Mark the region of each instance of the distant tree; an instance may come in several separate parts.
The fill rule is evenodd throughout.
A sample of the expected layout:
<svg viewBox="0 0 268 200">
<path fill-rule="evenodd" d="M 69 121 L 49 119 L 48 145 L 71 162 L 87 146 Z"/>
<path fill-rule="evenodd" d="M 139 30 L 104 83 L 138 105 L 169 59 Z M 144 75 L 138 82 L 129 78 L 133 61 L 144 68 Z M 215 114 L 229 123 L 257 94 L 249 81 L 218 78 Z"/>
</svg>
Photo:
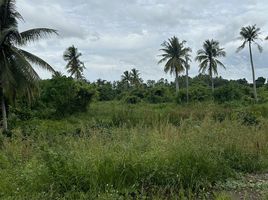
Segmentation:
<svg viewBox="0 0 268 200">
<path fill-rule="evenodd" d="M 3 128 L 6 132 L 8 129 L 6 107 L 6 100 L 9 98 L 15 99 L 17 94 L 26 95 L 30 100 L 33 96 L 34 92 L 37 89 L 38 83 L 40 79 L 37 73 L 34 69 L 31 64 L 34 64 L 42 68 L 51 72 L 54 72 L 54 70 L 50 65 L 40 58 L 18 47 L 26 45 L 30 42 L 36 41 L 41 38 L 45 37 L 51 34 L 57 34 L 56 30 L 44 28 L 31 29 L 20 33 L 18 29 L 18 20 L 23 20 L 23 18 L 17 10 L 15 6 L 16 2 L 15 0 L 1 0 L 0 3 L 0 92 L 1 106 L 3 122 Z"/>
<path fill-rule="evenodd" d="M 259 77 L 256 81 L 256 85 L 257 89 L 259 87 L 261 87 L 265 85 L 266 79 L 263 77 Z"/>
<path fill-rule="evenodd" d="M 199 67 L 200 69 L 199 71 L 203 73 L 206 73 L 204 72 L 208 71 L 211 81 L 212 92 L 214 92 L 214 85 L 213 74 L 219 75 L 218 74 L 218 65 L 223 67 L 225 69 L 225 65 L 216 58 L 225 57 L 226 55 L 226 51 L 225 53 L 224 48 L 220 48 L 219 43 L 218 41 L 212 40 L 206 40 L 203 45 L 203 49 L 198 50 L 197 55 L 198 56 L 194 59 L 200 63 Z"/>
<path fill-rule="evenodd" d="M 255 74 L 255 70 L 253 60 L 252 48 L 252 44 L 253 44 L 257 45 L 259 52 L 262 52 L 263 49 L 262 48 L 256 41 L 260 39 L 259 37 L 260 33 L 260 28 L 256 27 L 256 25 L 254 25 L 252 26 L 242 27 L 240 33 L 240 38 L 243 42 L 241 46 L 239 48 L 238 46 L 237 52 L 238 52 L 245 48 L 246 44 L 250 45 L 249 46 L 250 59 L 252 71 L 253 80 L 253 84 L 254 96 L 256 103 L 258 100 L 256 85 Z"/>
<path fill-rule="evenodd" d="M 109 101 L 114 99 L 115 97 L 115 91 L 113 87 L 113 84 L 112 83 L 105 80 L 98 79 L 95 83 L 92 84 L 96 86 L 98 92 L 98 96 L 100 101 Z"/>
<path fill-rule="evenodd" d="M 66 66 L 66 68 L 68 72 L 73 77 L 78 80 L 82 80 L 84 78 L 83 76 L 83 72 L 85 68 L 86 70 L 84 63 L 79 59 L 82 55 L 78 50 L 78 49 L 74 47 L 74 45 L 70 46 L 72 47 L 67 48 L 63 55 L 64 60 L 68 62 Z"/>
<path fill-rule="evenodd" d="M 106 80 L 98 79 L 97 80 L 95 84 L 98 86 L 102 86 L 106 84 L 108 82 Z"/>
<path fill-rule="evenodd" d="M 167 41 L 163 42 L 161 46 L 163 47 L 163 48 L 159 50 L 163 52 L 163 54 L 159 56 L 163 57 L 158 63 L 160 64 L 164 62 L 166 63 L 165 66 L 164 70 L 166 73 L 170 72 L 170 74 L 175 74 L 176 78 L 175 80 L 176 84 L 176 93 L 180 92 L 179 91 L 179 74 L 184 71 L 184 66 L 186 65 L 185 56 L 187 52 L 185 50 L 184 45 L 186 41 L 184 41 L 180 42 L 178 38 L 174 36 Z"/>
<path fill-rule="evenodd" d="M 121 77 L 121 82 L 122 80 L 123 84 L 127 86 L 128 89 L 130 87 L 132 78 L 131 77 L 131 73 L 129 71 L 125 71 Z"/>
<path fill-rule="evenodd" d="M 130 81 L 132 85 L 137 86 L 141 85 L 142 81 L 141 77 L 140 79 L 140 74 L 139 70 L 138 70 L 134 68 L 134 69 L 131 70 L 130 75 Z"/>
<path fill-rule="evenodd" d="M 147 83 L 147 87 L 154 87 L 156 83 L 156 81 L 154 80 L 148 80 Z"/>
<path fill-rule="evenodd" d="M 248 85 L 248 81 L 244 78 L 245 79 L 238 79 L 236 82 L 242 85 L 246 85 L 244 86 Z"/>
</svg>

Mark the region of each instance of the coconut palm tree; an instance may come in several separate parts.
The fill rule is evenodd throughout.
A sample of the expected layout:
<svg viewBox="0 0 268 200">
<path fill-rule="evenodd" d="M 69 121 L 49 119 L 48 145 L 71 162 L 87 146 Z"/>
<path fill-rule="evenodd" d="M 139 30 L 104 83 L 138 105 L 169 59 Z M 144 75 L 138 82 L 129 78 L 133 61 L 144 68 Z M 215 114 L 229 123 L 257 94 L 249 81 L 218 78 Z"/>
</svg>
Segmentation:
<svg viewBox="0 0 268 200">
<path fill-rule="evenodd" d="M 19 12 L 16 11 L 15 5 L 16 1 L 14 0 L 1 0 L 0 3 L 0 93 L 2 116 L 3 120 L 2 124 L 5 131 L 8 129 L 7 123 L 6 102 L 7 99 L 13 99 L 19 94 L 27 95 L 29 99 L 33 96 L 33 92 L 37 89 L 37 84 L 40 79 L 37 73 L 31 64 L 33 64 L 49 71 L 54 72 L 54 69 L 50 65 L 40 58 L 20 48 L 22 46 L 26 45 L 30 42 L 36 41 L 41 38 L 45 37 L 51 34 L 57 34 L 56 30 L 44 28 L 31 29 L 23 32 L 19 32 L 18 27 L 18 21 L 23 19 Z"/>
<path fill-rule="evenodd" d="M 127 88 L 129 88 L 131 83 L 132 77 L 131 78 L 131 73 L 129 71 L 125 71 L 121 77 L 123 83 L 126 84 Z"/>
<path fill-rule="evenodd" d="M 186 52 L 183 46 L 186 41 L 184 41 L 180 42 L 178 38 L 174 36 L 167 41 L 163 42 L 161 46 L 163 47 L 163 48 L 159 50 L 163 52 L 163 54 L 159 56 L 164 57 L 157 63 L 159 64 L 164 62 L 166 63 L 165 66 L 164 70 L 166 73 L 170 72 L 170 74 L 175 74 L 176 78 L 175 80 L 176 84 L 176 91 L 178 94 L 179 90 L 179 74 L 184 71 L 184 67 L 186 62 L 185 60 L 185 56 Z"/>
<path fill-rule="evenodd" d="M 132 69 L 130 73 L 131 79 L 131 84 L 137 86 L 138 86 L 142 83 L 142 79 L 140 78 L 140 74 L 139 70 L 138 70 L 134 68 L 135 69 Z"/>
<path fill-rule="evenodd" d="M 83 62 L 81 62 L 79 58 L 82 56 L 82 53 L 79 52 L 77 48 L 73 47 L 75 46 L 73 45 L 66 49 L 63 56 L 64 60 L 68 62 L 66 66 L 67 71 L 72 75 L 70 76 L 74 76 L 75 79 L 80 80 L 84 78 L 83 76 L 83 72 L 85 68 L 86 69 Z"/>
<path fill-rule="evenodd" d="M 253 81 L 253 86 L 254 96 L 256 103 L 258 100 L 256 85 L 255 72 L 255 71 L 253 59 L 252 46 L 252 44 L 255 44 L 258 48 L 259 52 L 261 53 L 263 49 L 262 48 L 257 42 L 257 40 L 260 40 L 259 36 L 260 34 L 260 28 L 256 27 L 256 25 L 251 26 L 243 27 L 242 27 L 240 31 L 240 35 L 239 39 L 243 41 L 242 45 L 239 48 L 238 46 L 237 52 L 238 52 L 245 48 L 246 44 L 248 44 L 249 48 L 250 59 L 252 71 Z"/>
<path fill-rule="evenodd" d="M 192 49 L 188 47 L 186 48 L 185 49 L 185 53 L 186 51 L 185 58 L 185 62 L 186 60 L 185 64 L 186 78 L 186 82 L 187 98 L 187 103 L 189 103 L 189 74 L 190 64 L 189 64 L 191 61 L 191 57 L 190 53 L 192 52 Z"/>
<path fill-rule="evenodd" d="M 203 48 L 199 50 L 198 49 L 197 55 L 195 59 L 197 61 L 200 63 L 199 66 L 200 70 L 198 71 L 204 73 L 207 71 L 208 71 L 211 81 L 212 92 L 214 92 L 214 83 L 213 74 L 218 75 L 218 66 L 225 68 L 224 64 L 220 61 L 219 62 L 218 58 L 227 56 L 226 55 L 226 51 L 225 53 L 224 48 L 222 48 L 219 46 L 219 42 L 212 39 L 213 40 L 206 40 L 203 44 Z"/>
</svg>

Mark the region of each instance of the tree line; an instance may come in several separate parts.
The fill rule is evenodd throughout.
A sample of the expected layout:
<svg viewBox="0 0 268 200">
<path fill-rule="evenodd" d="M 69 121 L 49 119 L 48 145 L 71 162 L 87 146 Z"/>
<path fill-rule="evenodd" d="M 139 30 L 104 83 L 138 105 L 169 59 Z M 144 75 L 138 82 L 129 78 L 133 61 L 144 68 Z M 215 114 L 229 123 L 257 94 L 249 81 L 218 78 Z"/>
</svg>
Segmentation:
<svg viewBox="0 0 268 200">
<path fill-rule="evenodd" d="M 170 72 L 170 74 L 175 74 L 176 78 L 175 80 L 176 84 L 176 92 L 179 92 L 179 87 L 178 78 L 180 73 L 186 71 L 186 83 L 188 80 L 188 72 L 190 67 L 189 63 L 190 59 L 191 48 L 186 46 L 186 41 L 181 41 L 176 37 L 174 36 L 163 43 L 162 46 L 164 48 L 159 49 L 164 53 L 161 54 L 162 58 L 158 63 L 165 63 L 164 72 Z M 218 59 L 222 57 L 226 57 L 226 53 L 224 48 L 220 47 L 219 41 L 211 39 L 212 40 L 206 40 L 203 44 L 203 48 L 197 51 L 197 56 L 195 57 L 195 61 L 199 62 L 199 72 L 204 73 L 208 73 L 211 78 L 211 84 L 212 92 L 214 91 L 214 87 L 213 76 L 218 74 L 218 66 L 222 67 L 226 69 L 225 65 Z M 239 39 L 242 40 L 242 45 L 237 48 L 237 52 L 239 52 L 245 48 L 248 44 L 250 61 L 252 71 L 253 83 L 253 87 L 254 97 L 256 102 L 258 101 L 258 97 L 257 93 L 256 84 L 255 69 L 253 59 L 252 45 L 256 45 L 261 53 L 263 50 L 262 46 L 258 42 L 258 40 L 261 40 L 260 35 L 260 29 L 255 25 L 250 26 L 242 27 L 240 31 L 240 35 Z M 187 92 L 187 101 L 189 100 Z M 187 83 L 187 91 L 189 86 Z M 268 37 L 264 39 L 268 40 Z"/>
<path fill-rule="evenodd" d="M 32 29 L 22 32 L 19 31 L 18 26 L 19 21 L 23 21 L 23 17 L 16 9 L 16 0 L 1 0 L 0 3 L 0 93 L 2 122 L 3 130 L 8 130 L 7 119 L 7 104 L 13 104 L 18 97 L 32 101 L 39 92 L 40 77 L 33 67 L 33 65 L 38 66 L 53 73 L 53 78 L 55 79 L 64 77 L 60 72 L 56 72 L 51 65 L 42 59 L 31 53 L 22 49 L 27 44 L 52 35 L 58 35 L 57 30 L 46 28 L 38 28 Z M 189 74 L 192 49 L 186 46 L 186 41 L 181 41 L 174 36 L 163 43 L 161 50 L 163 53 L 162 58 L 158 63 L 165 63 L 164 71 L 176 75 L 175 85 L 177 93 L 179 92 L 179 75 L 186 70 L 187 103 L 189 100 Z M 203 43 L 203 48 L 198 51 L 195 60 L 199 62 L 200 72 L 204 73 L 208 71 L 211 81 L 211 87 L 214 92 L 214 80 L 213 76 L 218 74 L 217 67 L 220 66 L 225 67 L 223 63 L 218 59 L 226 56 L 224 49 L 220 47 L 219 41 L 213 40 L 208 40 Z M 262 47 L 257 42 L 260 38 L 260 28 L 253 26 L 243 27 L 240 32 L 241 39 L 243 42 L 238 51 L 242 50 L 248 43 L 252 70 L 254 95 L 256 102 L 258 99 L 256 87 L 255 70 L 253 60 L 252 45 L 257 45 L 260 52 L 262 51 Z M 67 71 L 76 81 L 85 79 L 83 73 L 85 69 L 85 65 L 80 59 L 82 55 L 75 46 L 71 46 L 63 53 L 63 59 L 67 62 L 66 67 Z M 139 71 L 133 68 L 130 72 L 126 71 L 122 76 L 122 81 L 117 84 L 118 89 L 122 86 L 128 89 L 134 86 L 138 87 L 142 85 Z M 72 102 L 87 96 L 89 100 L 92 95 L 86 86 L 76 83 L 73 87 L 77 94 L 72 98 Z M 69 81 L 65 80 L 66 86 Z M 161 93 L 160 90 L 155 93 Z"/>
</svg>

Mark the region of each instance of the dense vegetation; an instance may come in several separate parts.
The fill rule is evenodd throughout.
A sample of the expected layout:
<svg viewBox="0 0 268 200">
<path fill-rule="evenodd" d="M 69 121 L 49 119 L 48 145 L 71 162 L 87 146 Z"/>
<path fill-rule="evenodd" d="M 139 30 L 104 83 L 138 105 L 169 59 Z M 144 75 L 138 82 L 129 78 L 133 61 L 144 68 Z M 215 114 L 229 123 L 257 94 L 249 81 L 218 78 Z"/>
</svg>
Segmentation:
<svg viewBox="0 0 268 200">
<path fill-rule="evenodd" d="M 55 199 L 59 198 L 72 199 L 129 199 L 133 197 L 164 198 L 183 196 L 189 197 L 197 195 L 207 197 L 211 194 L 207 192 L 212 190 L 219 182 L 223 182 L 229 178 L 236 178 L 241 173 L 261 172 L 267 170 L 268 164 L 268 140 L 267 133 L 268 105 L 237 106 L 221 105 L 206 102 L 206 106 L 202 103 L 186 107 L 173 104 L 147 104 L 129 105 L 116 102 L 100 102 L 91 104 L 89 112 L 74 115 L 60 120 L 50 119 L 45 120 L 35 119 L 24 121 L 17 121 L 15 127 L 12 131 L 12 138 L 1 137 L 0 164 L 0 196 L 4 199 Z"/>
<path fill-rule="evenodd" d="M 227 55 L 217 40 L 206 40 L 194 59 L 199 63 L 200 74 L 194 77 L 189 77 L 192 49 L 186 46 L 186 41 L 180 40 L 175 36 L 162 43 L 160 63 L 164 63 L 164 71 L 175 76 L 175 82 L 170 82 L 164 79 L 143 81 L 141 73 L 135 68 L 122 74 L 121 80 L 111 82 L 100 79 L 94 82 L 87 81 L 83 74 L 85 66 L 81 60 L 82 55 L 75 46 L 70 46 L 63 54 L 63 58 L 66 62 L 66 69 L 70 77 L 56 71 L 46 62 L 32 54 L 21 49 L 20 47 L 50 34 L 58 34 L 54 29 L 32 29 L 21 33 L 18 29 L 18 20 L 23 18 L 16 10 L 14 0 L 1 0 L 0 5 L 0 90 L 1 106 L 0 165 L 0 199 L 192 199 L 196 198 L 207 199 L 227 199 L 218 193 L 225 188 L 218 187 L 228 183 L 230 179 L 238 179 L 246 174 L 265 173 L 268 169 L 268 85 L 264 77 L 256 78 L 251 45 L 256 44 L 261 53 L 262 47 L 256 42 L 260 37 L 260 29 L 254 25 L 241 28 L 240 34 L 243 44 L 237 50 L 243 50 L 248 43 L 253 80 L 252 84 L 245 79 L 235 80 L 228 80 L 218 76 L 218 67 L 227 68 L 219 59 Z M 31 63 L 53 72 L 52 79 L 40 80 Z M 185 72 L 185 76 L 180 75 Z"/>
</svg>

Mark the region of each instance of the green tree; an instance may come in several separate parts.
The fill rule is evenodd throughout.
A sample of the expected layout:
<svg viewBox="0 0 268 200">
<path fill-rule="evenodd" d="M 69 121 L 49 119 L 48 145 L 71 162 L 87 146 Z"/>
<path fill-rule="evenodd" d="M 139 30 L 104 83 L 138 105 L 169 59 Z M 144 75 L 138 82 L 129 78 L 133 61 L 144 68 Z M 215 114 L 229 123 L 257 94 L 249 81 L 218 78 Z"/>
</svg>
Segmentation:
<svg viewBox="0 0 268 200">
<path fill-rule="evenodd" d="M 84 78 L 83 76 L 83 72 L 85 68 L 86 70 L 84 63 L 79 59 L 82 55 L 83 54 L 79 52 L 77 48 L 73 45 L 68 48 L 67 47 L 66 51 L 65 51 L 63 56 L 64 60 L 68 62 L 66 66 L 67 71 L 71 74 L 71 76 L 78 80 L 80 80 Z"/>
<path fill-rule="evenodd" d="M 125 71 L 121 77 L 121 79 L 124 85 L 126 85 L 127 88 L 129 88 L 131 83 L 132 77 L 131 76 L 131 72 L 127 71 Z"/>
<path fill-rule="evenodd" d="M 40 79 L 37 73 L 34 69 L 31 64 L 34 64 L 45 69 L 54 73 L 54 69 L 50 65 L 40 58 L 20 48 L 22 46 L 26 45 L 30 42 L 36 41 L 41 38 L 42 38 L 51 34 L 57 34 L 56 30 L 44 28 L 31 29 L 20 33 L 18 29 L 18 21 L 23 19 L 19 12 L 17 12 L 15 7 L 16 1 L 14 0 L 1 0 L 0 3 L 0 90 L 1 106 L 3 122 L 3 128 L 6 132 L 8 129 L 6 107 L 6 99 L 14 99 L 19 94 L 23 95 L 27 95 L 30 100 L 37 88 L 38 82 Z"/>
<path fill-rule="evenodd" d="M 266 81 L 266 78 L 262 77 L 258 77 L 256 80 L 256 87 L 258 88 L 264 86 Z"/>
<path fill-rule="evenodd" d="M 240 31 L 240 35 L 239 40 L 240 38 L 243 42 L 241 46 L 239 48 L 238 46 L 237 52 L 238 52 L 245 48 L 246 44 L 248 44 L 249 48 L 250 60 L 251 64 L 253 81 L 253 86 L 254 96 L 256 103 L 258 100 L 257 90 L 256 87 L 255 70 L 254 66 L 252 48 L 252 44 L 253 44 L 257 45 L 259 52 L 262 52 L 263 49 L 262 48 L 256 41 L 260 39 L 259 37 L 260 33 L 260 28 L 256 27 L 256 25 L 251 26 L 243 27 L 242 27 Z"/>
<path fill-rule="evenodd" d="M 130 80 L 132 85 L 136 86 L 136 87 L 141 85 L 142 81 L 141 77 L 140 79 L 140 74 L 139 70 L 138 70 L 134 68 L 134 69 L 131 70 L 130 75 Z"/>
<path fill-rule="evenodd" d="M 213 74 L 218 75 L 218 65 L 223 67 L 225 70 L 225 68 L 224 64 L 217 59 L 217 58 L 226 56 L 226 51 L 225 53 L 224 48 L 220 48 L 219 43 L 218 41 L 212 40 L 206 40 L 203 45 L 203 49 L 198 50 L 197 55 L 198 56 L 194 59 L 200 63 L 199 67 L 200 69 L 199 71 L 203 73 L 206 73 L 204 72 L 208 71 L 211 81 L 212 92 L 214 92 L 214 83 Z"/>
<path fill-rule="evenodd" d="M 166 63 L 165 66 L 164 71 L 167 72 L 165 73 L 170 72 L 170 74 L 175 74 L 176 78 L 175 80 L 176 84 L 176 91 L 178 94 L 179 90 L 179 74 L 184 71 L 184 66 L 186 65 L 185 56 L 187 52 L 186 51 L 184 47 L 185 41 L 180 42 L 178 38 L 174 36 L 167 41 L 163 42 L 161 46 L 163 47 L 163 48 L 159 50 L 163 52 L 163 54 L 159 56 L 163 57 L 158 63 L 160 64 L 164 62 Z"/>
</svg>

